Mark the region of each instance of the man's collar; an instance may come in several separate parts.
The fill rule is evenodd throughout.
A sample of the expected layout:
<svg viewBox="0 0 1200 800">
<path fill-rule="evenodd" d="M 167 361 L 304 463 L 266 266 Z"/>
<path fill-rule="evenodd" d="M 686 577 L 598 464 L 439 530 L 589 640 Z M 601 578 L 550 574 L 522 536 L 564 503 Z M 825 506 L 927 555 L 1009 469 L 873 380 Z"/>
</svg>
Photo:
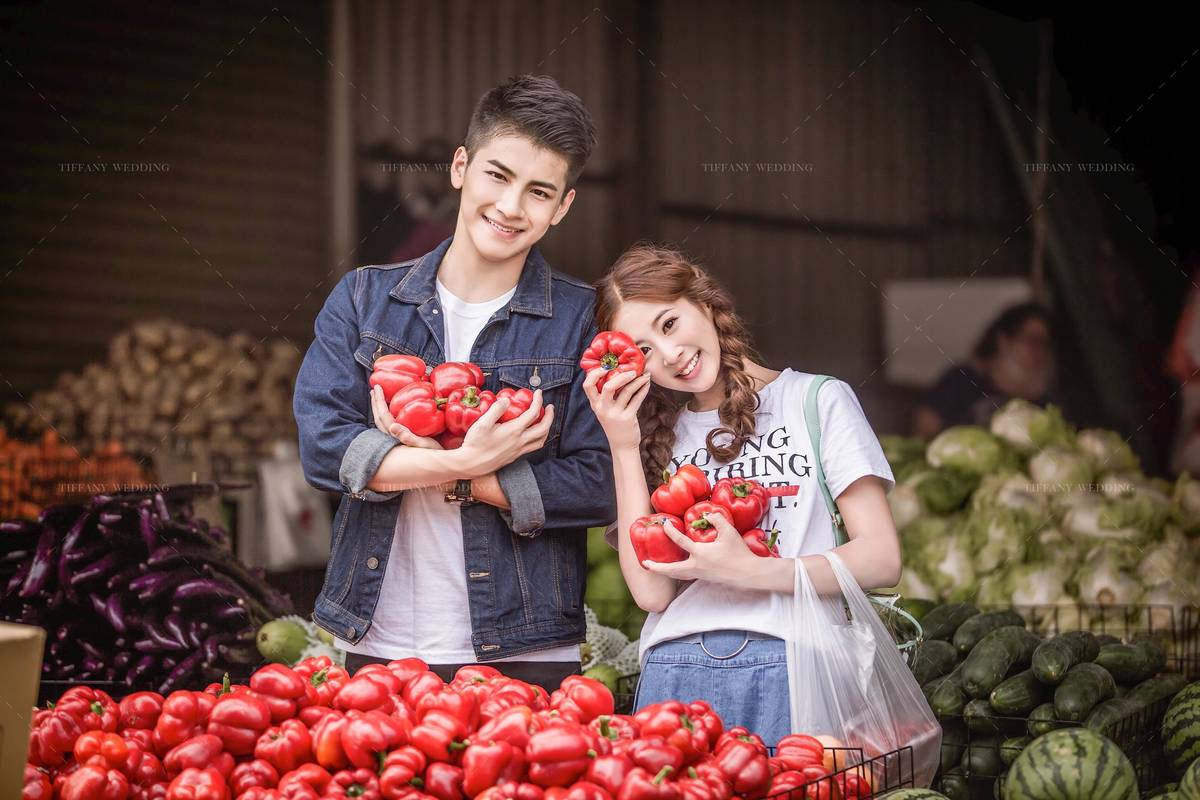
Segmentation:
<svg viewBox="0 0 1200 800">
<path fill-rule="evenodd" d="M 551 270 L 535 244 L 529 251 L 518 282 L 516 291 L 508 306 L 511 311 L 550 318 L 553 312 L 551 298 Z M 453 239 L 449 237 L 431 252 L 420 258 L 416 263 L 390 292 L 390 296 L 403 302 L 423 304 L 436 297 L 436 279 L 439 266 Z"/>
</svg>

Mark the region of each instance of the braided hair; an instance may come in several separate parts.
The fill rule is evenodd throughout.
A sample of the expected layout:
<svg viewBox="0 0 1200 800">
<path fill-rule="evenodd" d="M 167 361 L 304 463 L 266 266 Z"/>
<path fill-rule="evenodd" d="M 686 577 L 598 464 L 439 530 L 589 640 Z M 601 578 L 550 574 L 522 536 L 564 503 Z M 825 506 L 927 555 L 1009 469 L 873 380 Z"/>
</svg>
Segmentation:
<svg viewBox="0 0 1200 800">
<path fill-rule="evenodd" d="M 747 440 L 755 434 L 759 400 L 753 377 L 746 371 L 745 362 L 758 358 L 744 324 L 734 310 L 731 295 L 711 275 L 680 252 L 670 248 L 642 243 L 629 248 L 597 284 L 597 323 L 600 330 L 610 329 L 620 304 L 627 301 L 673 302 L 681 297 L 709 312 L 716 330 L 721 353 L 718 380 L 723 382 L 724 396 L 717 410 L 721 426 L 710 431 L 706 439 L 707 450 L 720 462 L 727 463 L 737 457 Z M 675 437 L 674 427 L 689 395 L 652 384 L 638 414 L 642 437 L 640 456 L 648 487 L 653 488 L 661 482 L 663 472 L 671 462 Z"/>
</svg>

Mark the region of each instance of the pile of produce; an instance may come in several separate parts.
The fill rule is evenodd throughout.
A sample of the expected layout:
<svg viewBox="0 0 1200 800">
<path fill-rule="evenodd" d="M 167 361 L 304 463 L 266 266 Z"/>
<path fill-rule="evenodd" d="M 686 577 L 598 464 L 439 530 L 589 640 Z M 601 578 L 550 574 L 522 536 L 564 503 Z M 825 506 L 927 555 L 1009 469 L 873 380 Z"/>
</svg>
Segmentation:
<svg viewBox="0 0 1200 800">
<path fill-rule="evenodd" d="M 112 441 L 85 457 L 74 448 L 64 444 L 53 430 L 46 429 L 38 443 L 27 443 L 9 438 L 4 430 L 0 428 L 0 519 L 33 519 L 46 507 L 68 498 L 93 494 L 99 491 L 145 486 L 148 479 L 140 464 L 126 453 L 118 442 Z"/>
<path fill-rule="evenodd" d="M 1177 752 L 1176 764 L 1200 753 L 1200 726 L 1195 723 L 1200 683 L 1189 686 L 1183 674 L 1164 671 L 1169 660 L 1161 641 L 1145 633 L 1135 633 L 1124 642 L 1110 635 L 1071 630 L 1044 639 L 1027 629 L 1024 617 L 1012 610 L 982 612 L 971 603 L 949 603 L 934 607 L 921 617 L 926 638 L 909 665 L 943 727 L 941 789 L 950 798 L 966 798 L 1006 776 L 1005 787 L 1059 781 L 1047 752 L 1037 749 L 1025 758 L 1024 754 L 1054 730 L 1073 747 L 1089 734 L 1113 735 L 1119 722 L 1122 734 L 1141 740 L 1153 738 L 1169 699 L 1195 698 L 1197 705 L 1179 713 L 1182 724 L 1172 723 L 1169 750 Z M 1137 786 L 1133 771 L 1124 755 L 1104 761 L 1110 774 L 1098 776 L 1102 783 Z M 1099 769 L 1094 746 L 1078 745 L 1091 766 L 1083 772 L 1092 777 Z M 1012 797 L 1033 797 L 1037 794 L 1016 794 Z"/>
<path fill-rule="evenodd" d="M 214 484 L 180 485 L 154 493 L 136 492 L 94 496 L 88 503 L 50 506 L 34 521 L 0 522 L 0 618 L 41 627 L 48 632 L 42 678 L 54 680 L 119 681 L 131 687 L 155 686 L 166 692 L 198 677 L 212 679 L 227 671 L 243 673 L 260 660 L 254 641 L 261 623 L 291 610 L 290 601 L 234 557 L 223 529 L 192 516 L 191 500 L 215 492 Z"/>
<path fill-rule="evenodd" d="M 293 614 L 283 616 L 263 624 L 258 631 L 255 642 L 261 656 L 268 662 L 282 663 L 292 667 L 303 658 L 326 656 L 337 666 L 344 666 L 346 653 L 334 645 L 334 636 L 307 619 Z"/>
<path fill-rule="evenodd" d="M 193 800 L 267 800 L 359 797 L 370 800 L 729 800 L 797 790 L 795 796 L 850 799 L 871 797 L 871 777 L 865 767 L 837 767 L 835 743 L 804 735 L 790 735 L 776 743 L 773 756 L 760 738 L 741 727 L 727 728 L 706 702 L 668 701 L 649 706 L 633 716 L 615 714 L 613 696 L 601 683 L 582 676 L 567 677 L 555 693 L 505 676 L 488 665 L 465 665 L 448 685 L 422 661 L 413 658 L 362 667 L 353 677 L 323 656 L 288 665 L 270 664 L 251 674 L 247 684 L 213 683 L 203 691 L 136 692 L 117 703 L 106 693 L 85 687 L 70 688 L 52 708 L 35 713 L 25 776 L 25 797 Z"/>
<path fill-rule="evenodd" d="M 294 381 L 303 354 L 283 338 L 264 341 L 239 331 L 223 338 L 209 331 L 166 320 L 139 323 L 111 339 L 107 361 L 88 364 L 78 373 L 63 373 L 53 388 L 35 393 L 28 403 L 11 403 L 6 410 L 7 424 L 17 437 L 34 438 L 51 428 L 86 454 L 99 450 L 112 441 L 120 442 L 127 452 L 144 455 L 162 451 L 190 455 L 198 449 L 207 450 L 223 477 L 254 477 L 256 460 L 268 456 L 276 439 L 294 439 L 297 435 L 291 409 Z"/>
<path fill-rule="evenodd" d="M 888 499 L 901 536 L 905 572 L 896 590 L 907 596 L 951 601 L 968 600 L 987 605 L 1081 603 L 1087 605 L 1151 604 L 1177 607 L 1200 604 L 1200 483 L 1184 475 L 1174 483 L 1145 476 L 1127 443 L 1115 432 L 1095 429 L 1074 432 L 1054 407 L 1042 408 L 1014 399 L 993 415 L 989 430 L 971 425 L 949 428 L 929 443 L 888 436 L 880 437 L 898 482 Z"/>
</svg>

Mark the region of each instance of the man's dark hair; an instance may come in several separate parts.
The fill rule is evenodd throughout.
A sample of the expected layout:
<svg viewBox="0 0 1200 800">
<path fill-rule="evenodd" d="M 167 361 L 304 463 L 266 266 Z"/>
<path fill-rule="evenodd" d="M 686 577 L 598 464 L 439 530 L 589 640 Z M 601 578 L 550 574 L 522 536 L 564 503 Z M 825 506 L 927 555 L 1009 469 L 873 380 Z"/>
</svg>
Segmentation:
<svg viewBox="0 0 1200 800">
<path fill-rule="evenodd" d="M 469 159 L 488 141 L 497 136 L 515 134 L 529 138 L 539 146 L 557 153 L 567 161 L 566 190 L 574 187 L 596 142 L 595 130 L 590 114 L 578 96 L 560 86 L 552 77 L 527 74 L 512 78 L 484 94 L 475 107 L 468 128 L 465 144 Z"/>
<path fill-rule="evenodd" d="M 988 327 L 980 338 L 973 352 L 974 356 L 983 361 L 989 361 L 996 356 L 998 349 L 998 342 L 1001 335 L 1010 337 L 1018 333 L 1029 319 L 1041 319 L 1053 334 L 1053 321 L 1047 308 L 1036 302 L 1024 302 L 1006 308 Z"/>
</svg>

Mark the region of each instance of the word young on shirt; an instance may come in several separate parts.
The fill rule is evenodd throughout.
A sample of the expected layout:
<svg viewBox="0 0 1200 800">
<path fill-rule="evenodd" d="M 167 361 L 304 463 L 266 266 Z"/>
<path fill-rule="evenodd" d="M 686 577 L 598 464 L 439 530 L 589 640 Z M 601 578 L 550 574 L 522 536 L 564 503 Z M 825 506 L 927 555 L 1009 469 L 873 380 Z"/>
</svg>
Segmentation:
<svg viewBox="0 0 1200 800">
<path fill-rule="evenodd" d="M 690 454 L 671 458 L 674 470 L 686 464 L 691 464 L 702 470 L 712 483 L 724 478 L 739 478 L 755 480 L 767 487 L 792 485 L 796 479 L 812 478 L 809 454 L 796 452 L 788 448 L 791 438 L 785 425 L 747 440 L 736 459 L 726 464 L 716 461 L 707 448 L 702 446 Z M 796 497 L 780 496 L 773 499 L 775 508 L 783 509 L 786 502 L 795 505 Z"/>
</svg>

